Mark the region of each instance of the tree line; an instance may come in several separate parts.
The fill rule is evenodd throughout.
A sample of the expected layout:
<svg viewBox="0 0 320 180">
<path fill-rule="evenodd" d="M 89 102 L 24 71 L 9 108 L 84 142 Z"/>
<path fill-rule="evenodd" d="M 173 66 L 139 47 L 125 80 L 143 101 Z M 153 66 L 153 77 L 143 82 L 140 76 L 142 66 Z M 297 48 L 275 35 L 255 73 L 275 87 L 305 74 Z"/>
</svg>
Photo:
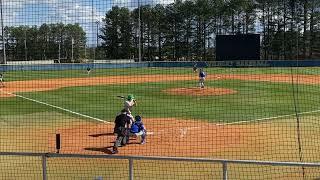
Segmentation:
<svg viewBox="0 0 320 180">
<path fill-rule="evenodd" d="M 60 23 L 56 24 L 43 24 L 39 27 L 35 26 L 31 26 L 5 27 L 4 30 L 7 60 L 39 60 L 54 59 L 62 61 L 66 61 L 77 60 L 84 57 L 86 40 L 86 34 L 82 28 L 79 24 L 66 24 L 68 25 Z"/>
<path fill-rule="evenodd" d="M 171 4 L 144 5 L 133 9 L 115 6 L 106 12 L 102 25 L 97 34 L 101 43 L 96 48 L 92 46 L 86 47 L 87 36 L 80 24 L 43 24 L 39 26 L 4 27 L 4 31 L 7 59 L 18 60 L 35 60 L 56 59 L 68 61 L 85 58 L 94 59 L 130 59 L 139 57 L 139 43 L 143 60 L 215 60 L 215 35 L 227 35 L 257 33 L 261 34 L 261 59 L 313 59 L 320 58 L 320 0 L 314 0 L 185 0 L 176 0 Z"/>
<path fill-rule="evenodd" d="M 152 60 L 214 60 L 215 35 L 221 35 L 259 33 L 261 34 L 261 55 L 262 59 L 312 59 L 320 57 L 320 0 L 314 0 L 228 0 L 185 0 L 187 1 L 176 0 L 174 4 L 164 5 L 158 4 L 153 6 L 149 5 L 140 6 L 141 25 L 139 29 L 139 8 L 131 9 L 116 6 L 107 12 L 103 20 L 104 26 L 99 37 L 103 42 L 99 49 L 99 53 L 106 58 L 118 59 L 119 58 L 138 58 L 139 36 L 141 33 L 141 54 L 143 59 Z"/>
</svg>

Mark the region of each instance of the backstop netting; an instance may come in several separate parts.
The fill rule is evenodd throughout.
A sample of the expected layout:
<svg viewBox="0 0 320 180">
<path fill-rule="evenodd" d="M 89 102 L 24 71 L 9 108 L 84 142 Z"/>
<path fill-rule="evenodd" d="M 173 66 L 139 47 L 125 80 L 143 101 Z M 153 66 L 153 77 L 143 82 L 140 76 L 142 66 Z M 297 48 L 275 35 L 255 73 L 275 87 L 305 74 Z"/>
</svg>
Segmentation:
<svg viewBox="0 0 320 180">
<path fill-rule="evenodd" d="M 204 0 L 187 1 L 153 0 L 106 1 L 98 0 L 53 0 L 49 1 L 1 0 L 0 5 L 1 11 L 0 82 L 0 179 L 203 179 L 221 179 L 226 177 L 225 164 L 213 163 L 202 159 L 216 159 L 262 161 L 275 161 L 299 163 L 318 163 L 320 159 L 319 149 L 320 139 L 320 60 L 320 3 L 316 1 L 281 1 L 277 2 L 238 0 L 240 1 Z M 228 165 L 228 179 L 320 179 L 320 168 L 315 166 L 279 166 L 235 163 Z M 240 57 L 231 60 L 216 58 L 217 43 L 216 38 L 221 35 L 243 35 L 253 34 L 258 38 L 259 58 L 252 60 Z M 197 158 L 202 160 L 175 161 L 154 159 L 130 159 L 129 166 L 126 158 L 131 156 Z M 121 117 L 131 123 L 115 128 L 115 120 L 123 121 Z M 12 156 L 7 153 L 30 153 L 29 156 Z M 231 42 L 229 52 L 236 52 Z M 239 48 L 250 47 L 244 42 Z M 31 153 L 52 154 L 40 156 Z M 89 155 L 86 159 L 76 155 Z M 110 159 L 98 155 L 110 155 Z M 51 157 L 44 161 L 42 157 Z"/>
</svg>

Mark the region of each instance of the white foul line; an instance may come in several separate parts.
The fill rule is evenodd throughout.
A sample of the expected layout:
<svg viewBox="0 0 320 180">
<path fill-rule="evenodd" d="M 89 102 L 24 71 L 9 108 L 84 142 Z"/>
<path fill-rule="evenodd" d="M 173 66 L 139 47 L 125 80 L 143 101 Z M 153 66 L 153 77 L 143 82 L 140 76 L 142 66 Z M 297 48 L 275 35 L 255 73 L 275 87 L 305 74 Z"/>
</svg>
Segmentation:
<svg viewBox="0 0 320 180">
<path fill-rule="evenodd" d="M 53 105 L 43 102 L 29 98 L 19 95 L 13 93 L 7 92 L 4 91 L 0 89 L 0 91 L 2 91 L 2 92 L 13 96 L 20 97 L 20 98 L 35 102 L 41 104 L 48 106 L 64 111 L 80 116 L 91 119 L 105 123 L 110 123 L 110 122 L 102 120 L 98 118 L 93 117 L 83 114 L 69 110 L 58 106 Z"/>
<path fill-rule="evenodd" d="M 251 123 L 252 122 L 257 122 L 262 121 L 275 119 L 288 117 L 292 116 L 296 116 L 298 114 L 298 115 L 309 114 L 313 113 L 320 112 L 320 110 L 316 110 L 312 111 L 298 113 L 296 114 L 291 114 L 278 116 L 270 117 L 257 119 L 244 121 L 240 121 L 228 123 L 225 123 L 215 124 L 219 126 L 226 125 L 241 124 Z"/>
<path fill-rule="evenodd" d="M 284 115 L 271 117 L 256 119 L 252 120 L 242 121 L 227 123 L 220 123 L 214 124 L 218 126 L 230 125 L 241 124 L 245 124 L 253 122 L 257 122 L 262 121 L 275 119 L 287 117 L 294 116 L 297 114 L 287 114 L 289 115 Z M 207 125 L 203 125 L 203 126 L 190 127 L 180 128 L 180 136 L 182 139 L 185 135 L 186 136 L 188 130 L 197 129 L 204 127 L 207 127 Z M 319 110 L 310 111 L 298 113 L 298 115 L 309 114 L 313 113 L 320 112 L 320 108 Z"/>
</svg>

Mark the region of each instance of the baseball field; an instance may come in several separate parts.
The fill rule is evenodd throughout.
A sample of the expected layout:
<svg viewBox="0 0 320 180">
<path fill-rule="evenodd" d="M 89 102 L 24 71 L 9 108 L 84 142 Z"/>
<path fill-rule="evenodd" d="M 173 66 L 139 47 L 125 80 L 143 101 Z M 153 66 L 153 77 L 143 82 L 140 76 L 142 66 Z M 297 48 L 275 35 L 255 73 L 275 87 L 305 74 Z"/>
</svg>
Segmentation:
<svg viewBox="0 0 320 180">
<path fill-rule="evenodd" d="M 320 68 L 204 68 L 207 75 L 204 88 L 198 87 L 198 75 L 189 68 L 134 68 L 112 69 L 93 69 L 88 76 L 86 70 L 36 71 L 5 71 L 5 87 L 0 89 L 0 152 L 55 152 L 55 134 L 61 134 L 61 153 L 72 154 L 109 154 L 115 138 L 113 134 L 114 118 L 123 106 L 123 100 L 116 96 L 134 94 L 138 104 L 133 110 L 133 115 L 141 115 L 148 132 L 147 143 L 141 146 L 136 138 L 132 138 L 127 146 L 119 148 L 119 155 L 195 157 L 230 159 L 306 162 L 319 162 L 320 126 L 319 120 L 320 114 Z M 121 160 L 51 159 L 48 163 L 49 178 L 54 179 L 93 179 L 100 176 L 108 179 L 127 179 L 127 163 Z M 136 179 L 219 179 L 222 175 L 218 164 L 139 161 L 135 167 Z M 312 168 L 278 167 L 245 165 L 231 165 L 229 177 L 233 179 L 300 179 L 304 176 L 308 179 L 320 178 L 320 169 Z M 4 179 L 37 179 L 41 176 L 40 159 L 28 157 L 1 157 L 0 166 L 0 174 L 6 174 Z M 118 169 L 125 169 L 122 174 Z"/>
</svg>

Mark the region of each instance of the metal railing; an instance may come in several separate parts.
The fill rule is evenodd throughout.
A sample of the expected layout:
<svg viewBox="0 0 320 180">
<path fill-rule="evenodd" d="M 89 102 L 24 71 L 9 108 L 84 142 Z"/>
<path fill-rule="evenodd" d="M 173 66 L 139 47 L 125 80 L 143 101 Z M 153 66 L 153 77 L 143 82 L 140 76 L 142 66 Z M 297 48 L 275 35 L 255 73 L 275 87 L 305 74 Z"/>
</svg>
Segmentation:
<svg viewBox="0 0 320 180">
<path fill-rule="evenodd" d="M 0 152 L 0 156 L 22 156 L 41 157 L 42 167 L 42 179 L 47 180 L 47 158 L 69 158 L 92 159 L 111 159 L 128 160 L 129 171 L 128 174 L 129 180 L 134 180 L 134 170 L 133 168 L 135 160 L 168 161 L 185 162 L 194 162 L 213 163 L 217 163 L 222 164 L 222 168 L 223 180 L 228 180 L 228 164 L 247 164 L 277 166 L 284 166 L 307 167 L 320 167 L 320 162 L 315 163 L 301 162 L 287 162 L 267 161 L 245 160 L 236 160 L 220 159 L 198 158 L 174 157 L 165 157 L 143 156 L 129 156 L 107 155 L 96 155 L 74 154 L 68 154 L 46 153 L 39 153 L 17 152 Z"/>
</svg>

